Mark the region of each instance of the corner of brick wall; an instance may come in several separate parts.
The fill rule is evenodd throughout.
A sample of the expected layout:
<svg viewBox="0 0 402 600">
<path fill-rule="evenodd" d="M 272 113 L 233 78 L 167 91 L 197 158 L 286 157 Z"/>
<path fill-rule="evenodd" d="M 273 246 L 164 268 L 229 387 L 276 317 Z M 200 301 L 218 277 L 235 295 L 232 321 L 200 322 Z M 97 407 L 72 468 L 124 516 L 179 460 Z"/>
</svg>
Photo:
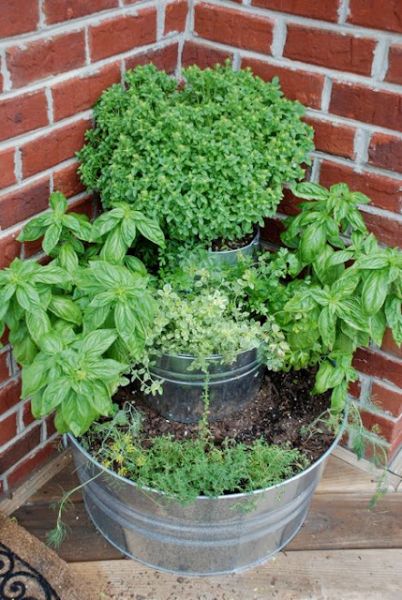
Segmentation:
<svg viewBox="0 0 402 600">
<path fill-rule="evenodd" d="M 91 108 L 103 90 L 112 84 L 121 82 L 126 70 L 140 64 L 151 62 L 173 74 L 177 70 L 187 24 L 188 5 L 186 0 L 98 0 L 61 2 L 57 0 L 15 0 L 2 3 L 0 10 L 0 268 L 6 267 L 14 257 L 37 258 L 41 256 L 39 243 L 20 244 L 15 240 L 25 221 L 47 208 L 49 192 L 60 189 L 68 197 L 71 209 L 92 213 L 94 208 L 91 196 L 86 193 L 77 174 L 78 163 L 74 155 L 83 144 L 85 130 L 91 126 Z M 51 418 L 38 422 L 31 415 L 29 403 L 20 400 L 19 370 L 12 357 L 10 347 L 4 335 L 0 356 L 0 493 L 7 493 L 46 460 L 54 455 L 58 439 Z"/>
<path fill-rule="evenodd" d="M 398 0 L 372 0 L 323 0 L 316 2 L 305 0 L 195 0 L 191 7 L 190 18 L 192 34 L 185 43 L 182 59 L 183 66 L 196 62 L 205 68 L 230 57 L 235 68 L 250 67 L 257 75 L 268 81 L 278 75 L 284 93 L 290 98 L 299 100 L 307 107 L 306 120 L 315 128 L 315 149 L 310 178 L 327 186 L 342 181 L 372 197 L 371 205 L 362 207 L 367 225 L 384 244 L 402 246 L 402 2 Z M 377 441 L 384 446 L 390 460 L 402 445 L 402 351 L 397 348 L 389 331 L 381 349 L 374 348 L 356 353 L 355 364 L 360 373 L 360 381 L 351 387 L 351 396 L 360 407 L 363 421 L 367 427 L 374 427 L 384 436 Z M 268 222 L 265 231 L 274 242 L 278 242 L 282 216 L 296 213 L 297 205 L 290 193 L 285 192 L 280 218 Z"/>
</svg>

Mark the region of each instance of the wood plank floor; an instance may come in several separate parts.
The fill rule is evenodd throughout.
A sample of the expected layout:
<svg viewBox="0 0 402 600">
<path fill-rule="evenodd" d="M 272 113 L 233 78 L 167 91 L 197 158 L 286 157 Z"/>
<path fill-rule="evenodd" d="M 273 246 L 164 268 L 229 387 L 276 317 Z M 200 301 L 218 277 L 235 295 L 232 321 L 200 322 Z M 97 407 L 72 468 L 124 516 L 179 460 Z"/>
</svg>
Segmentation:
<svg viewBox="0 0 402 600">
<path fill-rule="evenodd" d="M 124 558 L 97 533 L 86 515 L 80 493 L 76 494 L 66 518 L 71 533 L 58 552 L 60 556 L 69 562 L 79 578 L 84 593 L 92 600 L 350 600 L 402 600 L 402 486 L 390 485 L 388 493 L 380 501 L 373 511 L 367 507 L 375 488 L 374 476 L 348 464 L 339 458 L 332 456 L 328 461 L 324 477 L 315 495 L 309 515 L 301 531 L 288 547 L 274 559 L 264 565 L 246 573 L 214 578 L 187 578 L 161 573 Z M 14 513 L 19 523 L 42 540 L 53 526 L 56 516 L 52 504 L 61 497 L 62 490 L 70 490 L 78 481 L 70 463 Z"/>
</svg>

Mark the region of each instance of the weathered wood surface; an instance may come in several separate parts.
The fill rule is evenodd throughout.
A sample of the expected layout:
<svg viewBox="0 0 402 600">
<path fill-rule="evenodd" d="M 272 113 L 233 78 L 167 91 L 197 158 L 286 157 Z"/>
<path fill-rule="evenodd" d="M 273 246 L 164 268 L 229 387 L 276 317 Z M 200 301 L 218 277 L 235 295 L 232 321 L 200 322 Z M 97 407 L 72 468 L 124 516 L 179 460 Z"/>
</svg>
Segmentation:
<svg viewBox="0 0 402 600">
<path fill-rule="evenodd" d="M 402 600 L 402 548 L 379 551 L 373 550 L 302 551 L 281 553 L 273 560 L 249 572 L 222 577 L 202 578 L 187 578 L 158 572 L 128 560 L 73 563 L 72 567 L 82 585 L 82 589 L 92 600 L 308 600 Z"/>
</svg>

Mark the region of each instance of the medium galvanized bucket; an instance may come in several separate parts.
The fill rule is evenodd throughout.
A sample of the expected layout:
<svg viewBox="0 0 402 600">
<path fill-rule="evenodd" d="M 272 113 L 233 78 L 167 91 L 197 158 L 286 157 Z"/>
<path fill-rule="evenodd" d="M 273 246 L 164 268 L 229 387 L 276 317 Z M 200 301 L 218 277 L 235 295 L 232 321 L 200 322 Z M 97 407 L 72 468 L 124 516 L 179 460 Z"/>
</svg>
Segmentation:
<svg viewBox="0 0 402 600">
<path fill-rule="evenodd" d="M 239 256 L 246 257 L 253 257 L 258 249 L 260 244 L 260 232 L 258 228 L 256 234 L 252 241 L 247 245 L 237 249 L 231 250 L 226 250 L 218 251 L 208 250 L 208 259 L 214 263 L 219 264 L 223 264 L 236 265 Z"/>
<path fill-rule="evenodd" d="M 273 556 L 289 543 L 304 523 L 314 491 L 320 480 L 327 458 L 338 443 L 342 431 L 322 457 L 303 472 L 280 484 L 248 494 L 242 493 L 213 498 L 199 497 L 192 503 L 184 506 L 158 491 L 143 488 L 103 467 L 92 458 L 73 437 L 69 436 L 78 473 L 81 483 L 88 482 L 83 489 L 86 508 L 91 519 L 98 530 L 112 545 L 128 556 L 157 569 L 184 575 L 214 575 L 238 572 L 255 566 Z"/>
<path fill-rule="evenodd" d="M 190 355 L 173 355 L 165 354 L 156 359 L 154 366 L 150 368 L 152 376 L 163 380 L 163 390 L 161 395 L 145 396 L 145 401 L 167 419 L 187 423 L 198 422 L 203 415 L 204 407 L 204 396 L 206 389 L 206 372 L 192 369 L 194 357 Z M 222 364 L 222 357 L 217 355 L 208 358 L 208 375 L 209 419 L 217 420 L 227 417 L 240 410 L 255 398 L 261 383 L 262 369 L 258 348 L 239 353 L 235 361 L 230 365 Z"/>
</svg>

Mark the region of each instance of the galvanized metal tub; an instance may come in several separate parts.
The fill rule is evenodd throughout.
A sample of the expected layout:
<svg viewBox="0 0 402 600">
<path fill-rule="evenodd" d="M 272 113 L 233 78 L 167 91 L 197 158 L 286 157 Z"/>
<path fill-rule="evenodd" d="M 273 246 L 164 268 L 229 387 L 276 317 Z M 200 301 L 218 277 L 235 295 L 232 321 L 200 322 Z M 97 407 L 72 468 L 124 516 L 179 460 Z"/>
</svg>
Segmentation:
<svg viewBox="0 0 402 600">
<path fill-rule="evenodd" d="M 175 355 L 165 354 L 156 359 L 150 370 L 153 377 L 163 379 L 163 390 L 161 395 L 145 396 L 145 401 L 167 419 L 187 423 L 197 422 L 202 416 L 204 409 L 204 395 L 206 388 L 206 373 L 199 369 L 192 369 L 194 357 L 190 355 Z M 261 383 L 262 369 L 259 354 L 259 349 L 255 348 L 238 354 L 236 360 L 230 365 L 222 364 L 222 357 L 218 355 L 207 358 L 208 366 L 209 419 L 218 420 L 226 417 L 240 410 L 255 398 Z"/>
<path fill-rule="evenodd" d="M 237 249 L 231 250 L 224 250 L 218 251 L 208 250 L 208 259 L 214 263 L 219 264 L 223 264 L 236 265 L 239 256 L 248 257 L 253 257 L 255 253 L 258 249 L 260 244 L 260 232 L 259 227 L 256 231 L 256 234 L 253 240 L 247 245 Z"/>
<path fill-rule="evenodd" d="M 327 459 L 339 440 L 341 433 L 321 458 L 303 472 L 280 484 L 248 494 L 235 494 L 213 498 L 199 497 L 192 503 L 184 506 L 155 490 L 143 488 L 103 467 L 92 458 L 73 437 L 69 436 L 77 471 L 81 482 L 88 482 L 83 489 L 86 508 L 91 520 L 102 535 L 114 546 L 129 557 L 160 570 L 185 575 L 214 575 L 238 572 L 260 564 L 276 554 L 291 541 L 304 523 L 313 494 L 319 481 Z"/>
</svg>

